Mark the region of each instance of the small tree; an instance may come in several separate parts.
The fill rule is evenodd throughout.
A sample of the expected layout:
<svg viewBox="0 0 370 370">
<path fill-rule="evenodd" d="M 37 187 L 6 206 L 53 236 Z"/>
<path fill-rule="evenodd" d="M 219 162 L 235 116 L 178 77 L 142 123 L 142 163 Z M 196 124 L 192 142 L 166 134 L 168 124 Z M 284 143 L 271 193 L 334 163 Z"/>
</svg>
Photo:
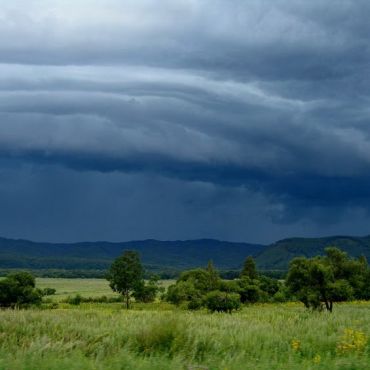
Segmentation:
<svg viewBox="0 0 370 370">
<path fill-rule="evenodd" d="M 140 284 L 136 287 L 133 293 L 133 295 L 135 299 L 135 301 L 146 303 L 154 302 L 158 292 L 160 288 L 158 283 L 159 279 L 160 278 L 156 276 L 152 276 L 148 282 L 146 284 L 143 279 Z"/>
<path fill-rule="evenodd" d="M 239 292 L 242 304 L 243 303 L 255 303 L 259 301 L 261 297 L 262 293 L 257 280 L 245 277 L 239 281 L 239 285 L 240 287 Z"/>
<path fill-rule="evenodd" d="M 41 299 L 42 294 L 39 290 L 35 288 L 35 280 L 34 276 L 29 273 L 25 272 L 19 272 L 10 274 L 4 279 L 0 281 L 0 306 L 7 307 L 22 307 L 26 306 L 30 304 L 40 304 L 42 297 Z"/>
<path fill-rule="evenodd" d="M 291 262 L 286 283 L 291 293 L 297 297 L 306 307 L 320 310 L 324 307 L 331 313 L 334 302 L 345 301 L 357 296 L 365 286 L 367 267 L 363 261 L 355 260 L 348 257 L 346 253 L 332 247 L 326 249 L 326 256 L 322 257 L 316 257 L 309 259 L 302 257 L 296 258 Z"/>
<path fill-rule="evenodd" d="M 197 309 L 203 306 L 204 302 L 204 296 L 209 292 L 219 289 L 222 283 L 218 273 L 213 264 L 210 260 L 205 270 L 200 268 L 186 271 L 184 271 L 176 282 L 167 288 L 166 300 L 177 305 L 184 303 L 187 303 L 188 308 L 193 309 Z"/>
<path fill-rule="evenodd" d="M 183 272 L 182 272 L 177 282 L 187 282 L 192 284 L 196 290 L 198 290 L 203 293 L 204 293 L 210 290 L 210 276 L 208 272 L 204 269 L 199 268 L 197 269 L 188 270 Z"/>
<path fill-rule="evenodd" d="M 123 255 L 119 257 L 114 261 L 109 270 L 107 278 L 113 291 L 118 292 L 124 296 L 126 307 L 128 309 L 130 305 L 130 298 L 133 292 L 141 287 L 143 283 L 143 268 L 140 260 L 139 255 L 136 251 L 125 251 Z"/>
<path fill-rule="evenodd" d="M 241 277 L 247 277 L 251 279 L 257 279 L 258 275 L 257 273 L 256 264 L 252 256 L 248 256 L 250 257 L 247 257 L 244 263 L 243 268 L 241 273 Z"/>
<path fill-rule="evenodd" d="M 208 285 L 207 290 L 210 291 L 218 289 L 220 284 L 220 277 L 218 272 L 215 268 L 212 260 L 211 259 L 208 263 L 206 270 L 208 274 Z"/>
</svg>

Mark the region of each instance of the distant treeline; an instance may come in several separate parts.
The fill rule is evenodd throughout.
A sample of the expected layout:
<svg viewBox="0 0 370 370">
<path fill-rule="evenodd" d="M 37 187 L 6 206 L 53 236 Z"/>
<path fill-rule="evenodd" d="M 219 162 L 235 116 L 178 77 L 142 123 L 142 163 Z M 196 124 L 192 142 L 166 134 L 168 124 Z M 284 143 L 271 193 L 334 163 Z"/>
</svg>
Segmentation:
<svg viewBox="0 0 370 370">
<path fill-rule="evenodd" d="M 119 256 L 126 250 L 136 250 L 140 255 L 143 264 L 150 270 L 160 273 L 169 271 L 172 275 L 172 270 L 181 271 L 187 269 L 206 265 L 211 258 L 218 267 L 225 270 L 241 268 L 241 261 L 248 255 L 255 255 L 262 251 L 264 246 L 246 243 L 236 243 L 207 239 L 180 241 L 168 241 L 146 240 L 117 243 L 97 242 L 65 244 L 57 243 L 42 243 L 23 240 L 0 238 L 0 269 L 57 270 L 107 270 L 115 258 Z"/>
<path fill-rule="evenodd" d="M 19 268 L 10 268 L 6 269 L 0 269 L 0 277 L 4 277 L 11 273 L 21 271 L 28 271 L 36 277 L 45 278 L 106 278 L 107 269 L 78 269 L 74 270 L 54 269 L 41 269 Z M 145 278 L 148 279 L 154 274 L 163 280 L 176 279 L 179 277 L 184 270 L 171 269 L 163 269 L 163 270 L 156 268 L 155 269 L 145 266 Z M 283 279 L 286 275 L 287 271 L 281 270 L 267 270 L 259 272 L 265 276 L 277 279 Z M 232 280 L 239 277 L 240 273 L 240 270 L 222 270 L 218 272 L 222 279 L 228 280 Z"/>
</svg>

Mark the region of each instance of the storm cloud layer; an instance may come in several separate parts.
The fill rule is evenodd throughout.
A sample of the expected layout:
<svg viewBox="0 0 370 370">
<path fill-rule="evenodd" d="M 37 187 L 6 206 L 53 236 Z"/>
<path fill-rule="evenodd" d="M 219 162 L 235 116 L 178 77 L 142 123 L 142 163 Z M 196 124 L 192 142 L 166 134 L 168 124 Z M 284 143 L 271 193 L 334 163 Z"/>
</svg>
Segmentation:
<svg viewBox="0 0 370 370">
<path fill-rule="evenodd" d="M 261 0 L 171 0 L 39 1 L 0 1 L 0 233 L 5 236 L 61 241 L 106 239 L 119 240 L 150 238 L 167 239 L 205 237 L 262 242 L 295 235 L 320 235 L 334 233 L 369 234 L 370 184 L 370 2 L 363 0 L 324 1 Z"/>
</svg>

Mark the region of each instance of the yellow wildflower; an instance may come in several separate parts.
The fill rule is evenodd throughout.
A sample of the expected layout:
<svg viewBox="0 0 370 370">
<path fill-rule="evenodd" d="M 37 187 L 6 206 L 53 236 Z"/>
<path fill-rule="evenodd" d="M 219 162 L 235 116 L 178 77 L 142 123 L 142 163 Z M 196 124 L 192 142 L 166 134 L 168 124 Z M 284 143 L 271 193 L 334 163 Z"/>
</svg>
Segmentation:
<svg viewBox="0 0 370 370">
<path fill-rule="evenodd" d="M 319 364 L 321 361 L 321 356 L 318 354 L 316 354 L 313 359 L 313 361 L 315 364 Z"/>
<path fill-rule="evenodd" d="M 300 350 L 301 342 L 297 339 L 293 339 L 291 342 L 291 347 L 294 351 L 298 351 Z"/>
<path fill-rule="evenodd" d="M 367 338 L 364 332 L 353 330 L 355 329 L 346 328 L 348 329 L 345 329 L 340 342 L 338 343 L 337 348 L 337 352 L 341 354 L 347 353 L 350 352 L 361 352 L 365 349 L 367 342 Z"/>
</svg>

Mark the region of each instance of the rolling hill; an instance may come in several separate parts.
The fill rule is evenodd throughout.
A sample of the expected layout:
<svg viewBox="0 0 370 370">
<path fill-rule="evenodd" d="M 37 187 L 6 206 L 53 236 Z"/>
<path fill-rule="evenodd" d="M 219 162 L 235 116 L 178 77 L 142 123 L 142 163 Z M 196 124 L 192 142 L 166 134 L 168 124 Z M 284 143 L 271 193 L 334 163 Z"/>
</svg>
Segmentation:
<svg viewBox="0 0 370 370">
<path fill-rule="evenodd" d="M 294 238 L 284 239 L 267 246 L 245 243 L 237 243 L 208 239 L 180 241 L 169 241 L 147 240 L 116 243 L 106 242 L 58 243 L 42 243 L 23 240 L 0 238 L 0 269 L 24 269 L 43 270 L 47 269 L 64 270 L 106 270 L 114 259 L 125 250 L 137 250 L 141 255 L 143 263 L 149 271 L 178 271 L 195 267 L 205 266 L 211 258 L 218 269 L 227 270 L 240 269 L 245 258 L 249 255 L 254 255 L 259 270 L 287 270 L 290 260 L 295 257 L 300 256 L 312 257 L 324 253 L 326 246 L 337 246 L 353 257 L 357 257 L 363 254 L 370 260 L 370 236 L 362 237 L 334 236 L 322 238 Z"/>
<path fill-rule="evenodd" d="M 207 239 L 180 241 L 166 241 L 148 240 L 117 243 L 101 242 L 89 242 L 68 244 L 56 243 L 40 243 L 23 240 L 0 238 L 0 268 L 4 269 L 15 268 L 44 269 L 63 269 L 67 270 L 78 269 L 106 269 L 111 264 L 112 260 L 118 256 L 125 250 L 137 250 L 141 255 L 143 263 L 146 267 L 153 270 L 166 269 L 173 269 L 180 270 L 200 266 L 205 266 L 211 258 L 220 269 L 232 269 L 239 268 L 247 255 L 255 255 L 263 249 L 262 245 L 243 243 L 236 243 Z"/>
<path fill-rule="evenodd" d="M 288 269 L 289 261 L 293 258 L 299 256 L 311 257 L 324 254 L 325 248 L 329 246 L 335 246 L 347 252 L 349 256 L 357 257 L 363 254 L 370 260 L 370 236 L 361 237 L 339 236 L 331 236 L 333 237 L 315 238 L 291 238 L 281 240 L 263 249 L 256 257 L 256 262 L 259 268 L 265 270 L 284 270 Z"/>
</svg>

